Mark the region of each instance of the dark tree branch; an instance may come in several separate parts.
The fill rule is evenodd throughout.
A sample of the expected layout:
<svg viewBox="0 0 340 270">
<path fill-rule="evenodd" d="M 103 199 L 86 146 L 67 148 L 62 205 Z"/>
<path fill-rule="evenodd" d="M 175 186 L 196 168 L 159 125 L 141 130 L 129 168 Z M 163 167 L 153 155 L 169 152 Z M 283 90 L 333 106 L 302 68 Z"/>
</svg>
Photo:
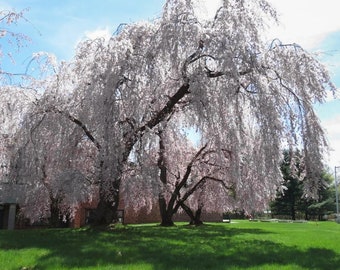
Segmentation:
<svg viewBox="0 0 340 270">
<path fill-rule="evenodd" d="M 202 51 L 203 51 L 204 47 L 204 41 L 202 40 L 200 40 L 199 43 L 197 50 L 186 59 L 183 64 L 182 69 L 182 77 L 186 85 L 187 84 L 189 83 L 189 79 L 187 75 L 187 71 L 188 65 L 200 59 Z"/>
<path fill-rule="evenodd" d="M 214 78 L 224 76 L 230 76 L 233 75 L 229 72 L 217 71 L 213 71 L 205 67 L 207 76 L 210 78 Z M 250 68 L 249 69 L 243 70 L 238 72 L 239 75 L 242 76 L 246 75 L 252 72 L 254 70 Z"/>
<path fill-rule="evenodd" d="M 292 94 L 298 103 L 300 107 L 302 104 L 301 105 L 301 100 L 298 96 L 291 88 L 286 85 L 285 84 L 282 77 L 280 75 L 275 69 L 274 72 L 276 74 L 277 78 L 279 81 L 280 85 L 284 88 L 291 94 Z"/>
<path fill-rule="evenodd" d="M 143 125 L 139 128 L 136 131 L 136 135 L 142 135 L 145 131 L 147 129 L 151 129 L 153 128 L 165 119 L 166 119 L 168 115 L 172 112 L 176 104 L 185 96 L 190 93 L 188 90 L 190 85 L 186 83 L 181 86 L 173 96 L 169 97 L 169 99 L 162 109 L 156 113 L 154 117 L 153 117 Z"/>
<path fill-rule="evenodd" d="M 228 187 L 223 180 L 210 176 L 204 176 L 190 189 L 185 193 L 177 203 L 174 209 L 177 211 L 180 206 L 201 186 L 205 184 L 206 181 L 211 180 L 209 181 L 214 181 L 220 183 L 225 189 L 230 191 L 234 191 L 234 186 Z"/>
<path fill-rule="evenodd" d="M 43 111 L 46 113 L 50 113 L 51 112 L 59 114 L 65 117 L 77 125 L 83 130 L 85 134 L 96 147 L 99 151 L 101 149 L 101 145 L 95 138 L 85 124 L 78 119 L 73 116 L 67 112 L 65 111 L 60 110 L 54 107 L 52 107 Z"/>
<path fill-rule="evenodd" d="M 180 201 L 179 203 L 182 208 L 190 218 L 193 221 L 195 218 L 195 216 L 193 212 L 190 207 L 185 204 L 184 201 Z"/>
<path fill-rule="evenodd" d="M 174 206 L 177 198 L 179 197 L 180 191 L 187 182 L 189 177 L 190 176 L 193 164 L 199 157 L 207 146 L 207 144 L 205 144 L 195 155 L 191 160 L 187 166 L 186 171 L 182 179 L 175 187 L 175 189 L 169 201 L 169 208 Z M 176 212 L 178 208 L 179 207 L 177 207 Z"/>
</svg>

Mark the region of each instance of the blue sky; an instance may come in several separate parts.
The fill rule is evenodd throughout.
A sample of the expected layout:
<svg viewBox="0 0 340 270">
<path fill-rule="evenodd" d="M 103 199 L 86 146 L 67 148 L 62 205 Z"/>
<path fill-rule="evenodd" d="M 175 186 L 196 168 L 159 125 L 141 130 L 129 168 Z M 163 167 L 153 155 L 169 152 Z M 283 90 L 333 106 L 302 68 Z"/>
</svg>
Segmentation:
<svg viewBox="0 0 340 270">
<path fill-rule="evenodd" d="M 46 51 L 54 53 L 60 60 L 69 60 L 72 56 L 74 52 L 74 48 L 79 41 L 94 32 L 99 31 L 107 31 L 113 33 L 120 23 L 130 23 L 135 21 L 152 19 L 160 15 L 163 3 L 158 0 L 147 0 L 146 2 L 138 0 L 107 0 L 103 1 L 93 0 L 87 0 L 83 1 L 75 0 L 51 0 L 47 1 L 41 0 L 4 0 L 0 5 L 0 9 L 13 9 L 18 12 L 26 8 L 30 9 L 24 14 L 27 21 L 20 21 L 14 30 L 24 33 L 31 38 L 31 42 L 27 44 L 27 47 L 20 50 L 21 59 L 17 61 L 17 66 L 34 52 L 41 51 Z"/>
<path fill-rule="evenodd" d="M 120 23 L 129 23 L 141 20 L 151 20 L 160 16 L 164 0 L 107 0 L 103 1 L 91 0 L 5 0 L 0 3 L 0 9 L 13 9 L 17 12 L 29 7 L 25 14 L 27 21 L 21 21 L 12 30 L 23 33 L 30 37 L 32 41 L 28 43 L 17 53 L 5 43 L 1 44 L 4 50 L 11 50 L 15 55 L 16 65 L 11 65 L 8 60 L 2 58 L 2 66 L 6 65 L 6 70 L 14 72 L 24 72 L 26 67 L 30 60 L 33 52 L 45 51 L 55 54 L 59 60 L 69 60 L 73 55 L 76 44 L 82 39 L 99 35 L 106 33 L 110 35 L 116 30 Z M 269 38 L 280 38 L 284 43 L 296 42 L 311 52 L 318 54 L 319 59 L 326 65 L 330 72 L 334 83 L 340 90 L 340 21 L 338 17 L 338 0 L 311 1 L 307 0 L 269 0 L 278 10 L 280 20 L 282 24 L 280 27 L 274 27 L 269 33 Z M 340 99 L 329 99 L 325 104 L 315 106 L 318 115 L 327 133 L 330 144 L 333 150 L 327 160 L 328 165 L 332 168 L 340 165 Z M 202 10 L 207 13 L 217 7 L 219 0 L 197 0 L 201 3 L 206 2 Z"/>
</svg>

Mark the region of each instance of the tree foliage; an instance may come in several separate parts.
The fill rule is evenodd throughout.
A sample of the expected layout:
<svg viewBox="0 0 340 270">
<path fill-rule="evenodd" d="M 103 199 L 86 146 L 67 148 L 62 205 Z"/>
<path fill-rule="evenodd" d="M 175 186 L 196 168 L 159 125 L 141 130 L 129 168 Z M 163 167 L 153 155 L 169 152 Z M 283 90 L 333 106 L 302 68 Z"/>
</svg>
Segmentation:
<svg viewBox="0 0 340 270">
<path fill-rule="evenodd" d="M 334 210 L 334 192 L 330 189 L 332 178 L 329 174 L 324 171 L 319 171 L 319 184 L 317 196 L 313 198 L 306 197 L 303 191 L 304 187 L 304 182 L 309 180 L 305 177 L 307 177 L 304 173 L 304 163 L 301 154 L 298 152 L 292 153 L 288 151 L 284 151 L 284 157 L 281 166 L 284 181 L 282 183 L 285 187 L 283 191 L 278 192 L 277 197 L 271 204 L 272 214 L 280 216 L 288 216 L 293 220 L 300 218 L 308 219 L 313 218 L 317 218 L 318 220 L 322 220 L 323 216 L 332 213 Z"/>
<path fill-rule="evenodd" d="M 276 39 L 269 44 L 264 42 L 262 33 L 265 29 L 265 18 L 276 21 L 276 11 L 264 0 L 224 1 L 212 20 L 201 20 L 189 0 L 168 0 L 165 4 L 162 16 L 155 21 L 134 23 L 126 26 L 109 40 L 97 39 L 80 43 L 74 59 L 69 63 L 63 63 L 52 78 L 46 79 L 44 96 L 30 114 L 30 118 L 23 127 L 22 143 L 17 148 L 21 154 L 13 164 L 16 172 L 14 180 L 36 171 L 39 181 L 46 183 L 43 167 L 51 164 L 50 178 L 65 170 L 76 169 L 88 178 L 80 164 L 74 167 L 67 162 L 73 159 L 81 140 L 93 144 L 86 149 L 91 153 L 90 171 L 94 172 L 93 181 L 98 188 L 99 202 L 96 213 L 96 222 L 108 223 L 115 219 L 124 175 L 137 157 L 138 147 L 156 146 L 161 140 L 157 134 L 158 129 L 171 119 L 180 119 L 182 126 L 187 128 L 196 127 L 200 136 L 199 149 L 191 150 L 189 146 L 172 147 L 172 142 L 178 137 L 178 128 L 169 132 L 170 141 L 166 141 L 168 173 L 181 171 L 179 181 L 190 164 L 202 159 L 200 149 L 214 151 L 215 160 L 223 161 L 226 150 L 228 154 L 222 180 L 232 183 L 235 199 L 231 206 L 248 211 L 263 209 L 281 184 L 280 159 L 282 147 L 301 148 L 305 171 L 304 194 L 311 197 L 317 194 L 319 181 L 318 174 L 322 168 L 322 155 L 326 146 L 323 131 L 313 110 L 313 102 L 323 102 L 328 90 L 334 90 L 327 72 L 314 57 L 296 44 L 285 44 Z M 157 167 L 151 166 L 147 175 L 154 175 L 141 179 L 147 181 L 157 174 L 162 174 L 162 168 L 158 162 Z M 204 196 L 214 196 L 218 189 L 205 186 Z M 180 156 L 185 160 L 181 165 L 175 157 Z M 60 155 L 52 155 L 52 149 L 57 149 Z M 206 168 L 197 166 L 199 175 Z M 148 155 L 162 152 L 161 148 Z M 84 160 L 83 154 L 76 157 Z M 215 170 L 213 165 L 206 170 Z M 141 168 L 148 170 L 145 164 Z M 140 189 L 136 194 L 144 193 Z M 205 172 L 197 177 L 204 177 Z"/>
<path fill-rule="evenodd" d="M 92 144 L 89 144 L 78 127 L 68 125 L 68 119 L 61 117 L 57 114 L 41 114 L 33 111 L 34 113 L 29 115 L 29 120 L 17 135 L 17 147 L 11 161 L 12 168 L 10 178 L 15 179 L 15 183 L 21 185 L 20 194 L 18 201 L 22 207 L 21 209 L 24 215 L 30 217 L 31 222 L 38 221 L 42 218 L 53 217 L 54 225 L 58 223 L 59 218 L 66 217 L 73 217 L 79 203 L 91 201 L 95 191 L 94 180 L 95 169 L 94 168 L 95 151 Z"/>
<path fill-rule="evenodd" d="M 158 200 L 162 222 L 160 224 L 168 226 L 173 224 L 172 217 L 180 210 L 184 209 L 189 215 L 193 222 L 201 223 L 199 216 L 195 219 L 195 209 L 199 209 L 198 214 L 204 208 L 209 211 L 224 210 L 233 204 L 228 200 L 233 200 L 234 184 L 233 179 L 228 177 L 230 153 L 227 149 L 218 149 L 212 142 L 208 142 L 201 146 L 196 146 L 188 137 L 185 131 L 178 123 L 179 119 L 173 116 L 171 120 L 158 126 L 154 135 L 156 138 L 143 138 L 144 144 L 139 146 L 133 154 L 136 156 L 134 174 L 129 173 L 126 175 L 122 185 L 124 197 L 124 202 L 129 205 L 136 205 L 135 201 L 153 203 Z M 145 180 L 150 178 L 150 182 Z M 136 194 L 136 196 L 131 196 L 131 194 Z M 149 201 L 145 200 L 149 197 Z"/>
<path fill-rule="evenodd" d="M 14 200 L 17 196 L 18 190 L 17 192 L 18 187 L 13 188 L 10 184 L 10 161 L 11 157 L 15 151 L 15 147 L 17 143 L 17 135 L 26 119 L 26 115 L 31 109 L 36 99 L 36 93 L 33 91 L 26 91 L 17 87 L 11 86 L 7 86 L 5 87 L 1 87 L 0 92 L 0 197 L 3 200 Z"/>
<path fill-rule="evenodd" d="M 25 20 L 24 13 L 28 10 L 22 10 L 21 12 L 17 12 L 13 10 L 0 10 L 0 38 L 1 42 L 0 49 L 0 83 L 6 83 L 10 77 L 15 74 L 3 68 L 2 62 L 5 60 L 14 62 L 13 55 L 18 52 L 20 48 L 24 46 L 26 42 L 30 40 L 29 37 L 22 33 L 18 33 L 12 30 L 12 26 L 17 24 L 21 20 Z M 7 45 L 12 49 L 7 50 Z"/>
</svg>

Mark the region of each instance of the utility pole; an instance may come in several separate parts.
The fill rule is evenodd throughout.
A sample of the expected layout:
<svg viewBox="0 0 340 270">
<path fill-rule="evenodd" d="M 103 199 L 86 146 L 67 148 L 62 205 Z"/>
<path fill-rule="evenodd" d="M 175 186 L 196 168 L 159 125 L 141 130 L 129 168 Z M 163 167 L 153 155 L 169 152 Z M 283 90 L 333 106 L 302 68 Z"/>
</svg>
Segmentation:
<svg viewBox="0 0 340 270">
<path fill-rule="evenodd" d="M 335 166 L 334 174 L 335 178 L 335 185 L 336 201 L 336 222 L 339 223 L 340 223 L 339 208 L 339 200 L 338 187 L 337 174 L 337 170 L 338 168 L 339 170 L 340 166 Z"/>
</svg>

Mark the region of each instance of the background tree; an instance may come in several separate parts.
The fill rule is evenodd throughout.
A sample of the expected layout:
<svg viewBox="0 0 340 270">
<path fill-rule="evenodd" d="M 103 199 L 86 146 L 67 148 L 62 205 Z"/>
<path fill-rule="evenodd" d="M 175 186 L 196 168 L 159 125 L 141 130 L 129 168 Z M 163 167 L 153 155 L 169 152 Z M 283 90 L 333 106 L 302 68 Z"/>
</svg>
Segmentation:
<svg viewBox="0 0 340 270">
<path fill-rule="evenodd" d="M 278 196 L 277 197 L 271 206 L 273 214 L 280 215 L 285 215 L 290 216 L 291 220 L 296 220 L 297 211 L 302 211 L 306 202 L 303 198 L 303 181 L 304 176 L 303 174 L 304 170 L 300 154 L 293 155 L 290 151 L 285 151 L 283 160 L 281 165 L 281 169 L 283 176 L 284 181 L 283 184 L 285 188 L 282 192 L 278 192 Z"/>
<path fill-rule="evenodd" d="M 57 151 L 62 149 L 61 144 L 53 143 L 53 131 L 60 132 L 61 137 L 63 132 L 59 127 L 63 124 L 55 117 L 41 114 L 41 104 L 45 102 L 41 97 L 41 89 L 50 83 L 49 77 L 45 77 L 54 70 L 55 56 L 43 53 L 37 53 L 30 63 L 37 59 L 38 69 L 45 74 L 43 80 L 38 80 L 26 74 L 15 74 L 0 70 L 1 75 L 11 80 L 15 75 L 20 75 L 22 81 L 18 80 L 20 86 L 2 86 L 0 92 L 0 137 L 0 160 L 1 164 L 0 181 L 0 195 L 3 201 L 14 201 L 20 204 L 22 213 L 34 222 L 47 217 L 46 213 L 52 214 L 51 220 L 59 221 L 61 211 L 52 209 L 48 210 L 50 206 L 55 205 L 47 200 L 45 195 L 49 196 L 51 201 L 63 201 L 58 198 L 60 192 L 54 192 L 50 182 L 45 179 L 51 178 L 50 169 L 57 164 L 51 160 L 51 156 L 60 163 L 65 160 L 63 155 L 56 155 Z M 2 20 L 9 20 L 9 25 L 24 17 L 22 12 L 18 13 L 9 11 L 1 11 L 4 16 Z M 22 40 L 25 36 L 6 30 L 6 35 L 10 35 L 8 42 L 15 42 L 11 39 L 16 40 L 18 49 L 22 46 Z M 69 130 L 65 132 L 72 137 L 74 134 Z M 86 147 L 86 151 L 91 151 L 92 145 Z M 71 145 L 74 141 L 64 137 Z M 81 181 L 77 178 L 82 185 L 86 185 L 86 181 Z M 71 197 L 76 198 L 78 193 L 74 193 Z M 68 210 L 73 214 L 73 210 L 71 206 Z M 53 218 L 54 213 L 58 218 Z M 0 83 L 6 83 L 6 79 Z M 75 147 L 71 148 L 73 152 Z"/>
<path fill-rule="evenodd" d="M 1 87 L 0 94 L 0 197 L 4 200 L 17 200 L 17 193 L 16 189 L 20 189 L 20 187 L 14 187 L 11 185 L 9 177 L 11 164 L 11 157 L 16 145 L 16 135 L 24 121 L 27 113 L 33 105 L 36 99 L 37 94 L 33 91 L 26 91 L 20 88 L 12 86 L 8 86 L 4 87 Z"/>
<path fill-rule="evenodd" d="M 322 102 L 326 95 L 326 91 L 335 89 L 325 68 L 307 52 L 295 44 L 284 44 L 277 40 L 268 45 L 263 39 L 266 18 L 276 19 L 276 13 L 265 0 L 241 1 L 224 1 L 213 19 L 201 22 L 189 0 L 168 0 L 165 4 L 162 16 L 153 22 L 127 25 L 122 31 L 108 41 L 100 40 L 82 42 L 79 46 L 78 52 L 73 61 L 60 70 L 48 86 L 46 97 L 50 102 L 41 110 L 41 114 L 57 114 L 69 120 L 69 125 L 77 125 L 98 150 L 96 163 L 100 199 L 96 213 L 98 223 L 108 223 L 116 219 L 122 176 L 135 147 L 139 141 L 175 112 L 184 115 L 188 126 L 195 126 L 213 138 L 219 154 L 223 148 L 229 149 L 233 157 L 230 163 L 230 173 L 238 191 L 239 203 L 242 208 L 262 208 L 265 201 L 261 197 L 270 198 L 281 183 L 279 164 L 283 144 L 302 148 L 303 159 L 306 177 L 303 191 L 310 198 L 317 194 L 319 181 L 318 174 L 322 168 L 321 158 L 326 145 L 323 133 L 313 109 L 313 101 Z M 71 102 L 60 103 L 59 99 L 67 99 Z"/>
<path fill-rule="evenodd" d="M 159 141 L 159 154 L 157 162 L 160 172 L 160 181 L 162 185 L 161 191 L 159 195 L 159 202 L 163 225 L 172 225 L 172 216 L 181 208 L 189 215 L 192 224 L 199 225 L 202 223 L 201 218 L 201 213 L 204 206 L 207 211 L 214 211 L 230 206 L 231 199 L 230 199 L 234 184 L 228 174 L 229 164 L 231 157 L 228 149 L 217 150 L 214 145 L 207 142 L 204 146 L 193 147 L 185 134 L 170 134 L 176 130 L 172 127 L 170 133 L 165 130 L 158 131 Z M 215 204 L 209 202 L 209 194 L 214 194 Z M 209 187 L 216 192 L 208 191 Z M 217 153 L 222 150 L 223 154 Z M 213 189 L 214 183 L 217 188 Z M 196 201 L 191 198 L 195 197 Z"/>
<path fill-rule="evenodd" d="M 183 127 L 181 127 L 180 120 L 174 117 L 167 122 L 159 125 L 156 133 L 153 138 L 143 138 L 144 144 L 138 146 L 135 152 L 137 163 L 134 163 L 139 169 L 138 173 L 128 174 L 123 181 L 123 185 L 124 203 L 131 205 L 136 205 L 134 201 L 145 201 L 144 197 L 153 194 L 149 210 L 158 199 L 162 226 L 169 226 L 173 225 L 173 216 L 181 210 L 184 209 L 191 219 L 193 224 L 198 225 L 202 224 L 200 217 L 203 207 L 208 211 L 215 211 L 227 207 L 231 207 L 232 195 L 230 195 L 233 184 L 227 174 L 230 154 L 225 148 L 223 157 L 221 157 L 214 146 L 208 143 L 202 146 L 195 146 L 193 141 L 188 136 Z M 212 192 L 208 190 L 208 186 L 212 190 L 215 182 L 215 191 L 210 196 L 206 194 Z M 140 195 L 136 198 L 131 193 Z M 133 191 L 137 189 L 139 192 Z M 206 193 L 205 197 L 202 193 Z M 211 201 L 215 201 L 214 205 Z M 148 190 L 152 192 L 145 192 Z"/>
<path fill-rule="evenodd" d="M 87 138 L 83 136 L 82 130 L 77 126 L 73 127 L 69 125 L 69 120 L 57 114 L 42 114 L 36 109 L 41 107 L 40 103 L 44 103 L 44 99 L 40 99 L 30 113 L 26 115 L 26 121 L 22 122 L 22 127 L 16 135 L 16 147 L 12 150 L 11 171 L 10 178 L 12 182 L 21 186 L 20 191 L 19 201 L 22 213 L 30 219 L 31 223 L 43 219 L 49 219 L 50 225 L 56 227 L 61 225 L 63 219 L 65 223 L 69 217 L 73 217 L 75 211 L 81 202 L 90 202 L 95 194 L 93 179 L 95 173 L 94 164 L 96 152 L 92 144 L 88 144 Z M 32 154 L 32 158 L 27 157 Z"/>
<path fill-rule="evenodd" d="M 314 219 L 316 218 L 321 221 L 331 214 L 334 213 L 334 209 L 336 209 L 334 196 L 335 192 L 335 191 L 332 187 L 332 183 L 334 178 L 330 173 L 323 171 L 321 174 L 321 178 L 323 182 L 323 184 L 320 189 L 319 192 L 317 199 L 310 202 L 307 207 L 307 212 L 309 217 Z"/>
<path fill-rule="evenodd" d="M 331 195 L 330 184 L 332 180 L 329 174 L 328 174 L 323 171 L 320 172 L 319 176 L 318 195 L 314 198 L 309 198 L 304 196 L 303 187 L 304 181 L 307 181 L 306 176 L 304 174 L 304 166 L 300 152 L 291 153 L 287 149 L 284 153 L 284 157 L 281 166 L 284 182 L 281 184 L 285 187 L 282 192 L 278 192 L 277 197 L 271 204 L 271 210 L 274 215 L 278 215 L 289 216 L 293 221 L 297 218 L 303 218 L 308 219 L 314 216 L 321 220 L 323 215 L 327 214 L 332 210 L 332 206 L 334 206 L 334 200 Z"/>
<path fill-rule="evenodd" d="M 13 61 L 13 56 L 12 58 L 13 53 L 18 52 L 20 48 L 24 46 L 27 41 L 29 41 L 29 37 L 21 33 L 17 33 L 11 30 L 11 26 L 15 25 L 21 20 L 25 20 L 24 13 L 28 10 L 23 10 L 20 12 L 16 12 L 12 10 L 0 10 L 0 38 L 1 42 L 0 49 L 0 83 L 2 84 L 8 81 L 14 74 L 10 72 L 3 69 L 2 61 L 7 60 Z M 7 45 L 8 46 L 15 51 L 6 50 Z"/>
<path fill-rule="evenodd" d="M 7 85 L 8 80 L 13 74 L 3 69 L 3 61 L 8 59 L 6 58 L 12 58 L 12 54 L 16 51 L 18 51 L 29 38 L 23 34 L 11 31 L 11 26 L 18 23 L 19 20 L 24 19 L 24 14 L 25 10 L 18 12 L 10 10 L 0 10 L 0 38 L 1 42 L 0 47 L 0 83 L 1 87 L 0 92 L 0 163 L 1 169 L 0 176 L 0 180 L 9 173 L 9 155 L 14 143 L 13 138 L 20 126 L 25 116 L 25 114 L 34 100 L 38 96 L 32 91 L 24 91 L 18 87 Z M 8 45 L 15 51 L 8 50 Z"/>
</svg>

